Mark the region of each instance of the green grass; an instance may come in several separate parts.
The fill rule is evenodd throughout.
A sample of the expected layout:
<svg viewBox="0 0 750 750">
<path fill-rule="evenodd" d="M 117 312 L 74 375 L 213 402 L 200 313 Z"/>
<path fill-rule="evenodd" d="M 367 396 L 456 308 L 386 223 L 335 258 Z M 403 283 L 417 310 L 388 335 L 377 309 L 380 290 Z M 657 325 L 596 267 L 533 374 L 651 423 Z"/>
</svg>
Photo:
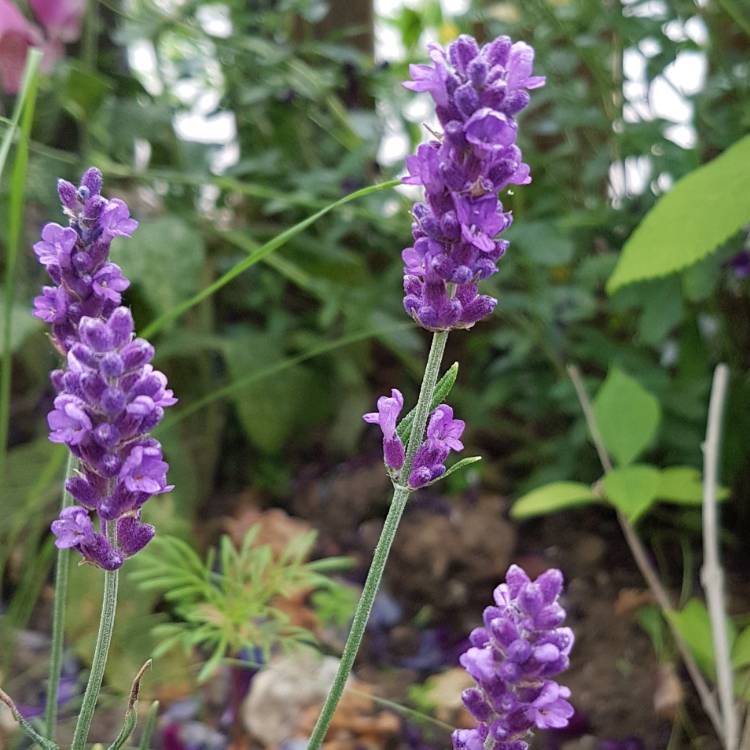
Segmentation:
<svg viewBox="0 0 750 750">
<path fill-rule="evenodd" d="M 26 61 L 21 89 L 18 95 L 11 125 L 7 130 L 0 145 L 0 181 L 2 176 L 7 158 L 20 121 L 20 132 L 11 179 L 8 203 L 9 210 L 3 303 L 2 356 L 0 375 L 0 481 L 4 481 L 6 465 L 9 428 L 12 363 L 11 341 L 13 321 L 12 313 L 15 296 L 17 257 L 22 234 L 29 147 L 38 82 L 38 72 L 41 54 L 38 50 L 31 50 Z"/>
</svg>

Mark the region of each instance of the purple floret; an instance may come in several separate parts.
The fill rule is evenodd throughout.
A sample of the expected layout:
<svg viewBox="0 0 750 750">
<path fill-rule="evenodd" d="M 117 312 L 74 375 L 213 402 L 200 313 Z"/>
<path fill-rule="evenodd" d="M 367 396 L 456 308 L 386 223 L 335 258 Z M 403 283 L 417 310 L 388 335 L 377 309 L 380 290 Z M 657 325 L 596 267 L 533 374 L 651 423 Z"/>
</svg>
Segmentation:
<svg viewBox="0 0 750 750">
<path fill-rule="evenodd" d="M 438 139 L 422 145 L 406 161 L 408 173 L 402 182 L 425 187 L 425 202 L 414 204 L 413 245 L 404 251 L 404 309 L 423 327 L 432 331 L 471 327 L 494 310 L 496 299 L 479 293 L 477 283 L 493 274 L 509 243 L 496 237 L 510 226 L 512 218 L 498 198 L 498 193 L 510 185 L 530 183 L 530 170 L 516 144 L 517 130 L 516 115 L 530 103 L 528 91 L 544 85 L 544 78 L 532 75 L 534 52 L 529 45 L 502 37 L 480 48 L 472 37 L 463 35 L 445 50 L 438 45 L 430 45 L 431 64 L 410 66 L 411 81 L 404 83 L 405 88 L 431 94 L 444 133 Z"/>
<path fill-rule="evenodd" d="M 65 488 L 81 505 L 65 508 L 52 526 L 58 548 L 76 548 L 87 561 L 109 571 L 120 567 L 125 559 L 143 548 L 154 535 L 153 527 L 140 521 L 141 509 L 149 498 L 173 489 L 167 482 L 168 465 L 163 459 L 161 445 L 148 434 L 162 420 L 165 408 L 177 402 L 164 375 L 149 364 L 155 352 L 149 342 L 134 338 L 134 323 L 129 309 L 121 305 L 122 293 L 130 285 L 119 267 L 108 259 L 112 238 L 130 236 L 138 225 L 121 199 L 105 199 L 101 194 L 101 172 L 93 167 L 85 172 L 78 188 L 62 179 L 58 183 L 58 192 L 70 225 L 47 224 L 33 249 L 55 286 L 46 286 L 34 301 L 34 315 L 51 325 L 52 342 L 65 357 L 65 368 L 53 372 L 51 379 L 58 394 L 48 418 L 51 442 L 64 443 L 78 460 L 78 470 L 68 481 Z M 98 517 L 98 532 L 91 518 L 94 512 Z"/>
<path fill-rule="evenodd" d="M 403 396 L 398 389 L 392 389 L 390 397 L 383 396 L 378 399 L 377 404 L 378 411 L 363 415 L 364 421 L 379 425 L 383 435 L 383 444 L 384 462 L 388 468 L 397 471 L 403 466 L 405 455 L 404 446 L 396 431 L 397 420 L 403 408 Z"/>
<path fill-rule="evenodd" d="M 477 728 L 457 730 L 453 735 L 453 750 L 526 750 L 533 729 L 558 729 L 566 726 L 575 711 L 568 700 L 571 694 L 568 688 L 557 683 L 553 678 L 568 668 L 570 651 L 575 640 L 571 628 L 561 627 L 566 614 L 558 601 L 563 585 L 563 577 L 558 569 L 548 570 L 532 582 L 520 567 L 513 565 L 507 572 L 505 582 L 496 588 L 494 594 L 495 606 L 486 607 L 483 618 L 485 626 L 475 629 L 470 636 L 471 647 L 460 657 L 460 663 L 476 682 L 476 687 L 465 690 L 462 699 L 467 709 L 478 721 Z"/>
</svg>

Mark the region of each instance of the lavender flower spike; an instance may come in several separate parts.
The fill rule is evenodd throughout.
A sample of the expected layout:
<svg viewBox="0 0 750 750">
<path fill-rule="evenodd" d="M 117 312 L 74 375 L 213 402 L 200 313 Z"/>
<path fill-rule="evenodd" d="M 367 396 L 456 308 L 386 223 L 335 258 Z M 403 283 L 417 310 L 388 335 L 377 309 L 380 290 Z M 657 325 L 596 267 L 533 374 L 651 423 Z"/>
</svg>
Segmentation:
<svg viewBox="0 0 750 750">
<path fill-rule="evenodd" d="M 512 217 L 497 197 L 509 185 L 530 183 L 530 170 L 516 144 L 517 128 L 515 116 L 530 103 L 528 90 L 544 86 L 544 78 L 531 75 L 535 51 L 527 44 L 500 37 L 480 48 L 472 37 L 463 35 L 444 50 L 439 45 L 429 45 L 432 64 L 410 66 L 412 80 L 404 83 L 405 88 L 431 94 L 444 134 L 420 147 L 407 161 L 408 174 L 402 182 L 425 187 L 425 202 L 414 204 L 413 245 L 403 251 L 405 310 L 424 328 L 434 331 L 469 328 L 492 312 L 498 300 L 478 293 L 478 282 L 497 272 L 497 263 L 509 245 L 496 237 L 511 225 Z"/>
<path fill-rule="evenodd" d="M 566 726 L 574 711 L 569 701 L 570 690 L 551 679 L 567 668 L 574 637 L 570 628 L 561 626 L 565 618 L 565 611 L 557 601 L 564 582 L 559 570 L 549 569 L 532 582 L 520 567 L 512 565 L 507 572 L 505 582 L 494 591 L 495 606 L 486 607 L 483 617 L 485 626 L 475 629 L 470 636 L 471 646 L 460 658 L 460 663 L 477 683 L 476 687 L 465 690 L 462 696 L 464 704 L 478 721 L 477 728 L 457 730 L 453 734 L 453 750 L 527 750 L 529 737 L 534 729 L 561 728 Z"/>
<path fill-rule="evenodd" d="M 60 179 L 57 189 L 70 225 L 47 224 L 34 250 L 55 286 L 45 287 L 34 303 L 34 315 L 52 325 L 52 342 L 66 359 L 64 368 L 54 371 L 50 378 L 58 394 L 48 418 L 51 442 L 64 443 L 78 460 L 78 472 L 66 483 L 66 489 L 80 504 L 63 510 L 52 526 L 58 548 L 76 548 L 85 560 L 109 571 L 119 568 L 125 559 L 140 551 L 154 535 L 153 527 L 141 521 L 141 508 L 150 497 L 172 490 L 166 479 L 168 466 L 163 459 L 160 444 L 148 434 L 163 417 L 165 408 L 177 403 L 164 375 L 150 365 L 155 350 L 146 340 L 134 338 L 134 323 L 129 309 L 120 305 L 122 292 L 130 285 L 119 267 L 108 259 L 111 241 L 116 236 L 129 236 L 138 226 L 123 201 L 101 196 L 102 174 L 92 167 L 83 176 L 79 187 Z M 98 532 L 90 516 L 95 512 L 98 518 Z"/>
</svg>

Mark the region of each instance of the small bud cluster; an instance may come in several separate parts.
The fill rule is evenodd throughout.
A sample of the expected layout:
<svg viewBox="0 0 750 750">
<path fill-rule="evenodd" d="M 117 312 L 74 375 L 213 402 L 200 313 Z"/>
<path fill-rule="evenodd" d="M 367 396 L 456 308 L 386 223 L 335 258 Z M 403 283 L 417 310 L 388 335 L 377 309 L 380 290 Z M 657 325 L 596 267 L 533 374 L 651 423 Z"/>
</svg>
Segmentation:
<svg viewBox="0 0 750 750">
<path fill-rule="evenodd" d="M 484 626 L 475 629 L 470 636 L 471 646 L 460 658 L 460 663 L 476 682 L 476 687 L 465 690 L 462 697 L 465 706 L 479 722 L 475 729 L 456 730 L 453 735 L 453 750 L 527 750 L 529 737 L 533 729 L 564 728 L 575 711 L 569 702 L 570 690 L 551 679 L 568 668 L 570 651 L 575 640 L 571 628 L 562 627 L 566 614 L 558 599 L 564 585 L 561 571 L 549 569 L 532 582 L 520 567 L 512 565 L 506 575 L 505 582 L 497 587 L 494 593 L 495 606 L 486 607 L 483 617 Z"/>
<path fill-rule="evenodd" d="M 408 477 L 408 486 L 412 489 L 418 489 L 436 480 L 445 473 L 446 468 L 444 463 L 451 450 L 458 451 L 464 450 L 460 439 L 465 427 L 464 420 L 453 419 L 453 409 L 445 404 L 439 404 L 432 413 L 427 424 L 426 438 L 416 451 Z M 403 443 L 396 430 L 399 416 L 403 408 L 403 396 L 399 390 L 392 388 L 391 397 L 381 396 L 377 402 L 378 411 L 363 415 L 364 421 L 379 425 L 383 434 L 383 444 L 384 462 L 394 480 L 400 481 L 399 474 L 405 462 L 405 449 Z"/>
<path fill-rule="evenodd" d="M 402 182 L 425 187 L 425 201 L 414 204 L 412 232 L 415 244 L 402 252 L 404 264 L 404 308 L 420 326 L 432 331 L 469 328 L 493 311 L 498 300 L 478 293 L 478 283 L 497 272 L 497 263 L 508 247 L 508 242 L 495 237 L 511 225 L 512 215 L 504 210 L 497 193 L 512 184 L 525 184 L 531 181 L 529 168 L 516 144 L 517 128 L 515 116 L 530 103 L 528 90 L 544 86 L 544 78 L 532 75 L 534 52 L 529 45 L 502 36 L 480 48 L 471 36 L 462 35 L 445 50 L 431 44 L 432 65 L 410 65 L 411 80 L 403 84 L 412 91 L 429 92 L 435 102 L 437 116 L 444 130 L 440 137 L 420 146 L 415 154 L 407 159 L 408 176 Z"/>
<path fill-rule="evenodd" d="M 146 340 L 134 338 L 134 322 L 129 309 L 120 305 L 122 292 L 130 285 L 118 266 L 108 260 L 111 241 L 115 236 L 130 236 L 138 225 L 122 200 L 103 198 L 101 173 L 93 167 L 84 173 L 79 187 L 60 179 L 57 189 L 70 225 L 47 224 L 33 249 L 55 285 L 46 287 L 34 302 L 34 315 L 51 325 L 54 345 L 65 357 L 65 368 L 53 371 L 50 378 L 58 394 L 48 418 L 51 442 L 66 444 L 80 464 L 77 472 L 66 484 L 67 491 L 81 504 L 64 509 L 52 526 L 58 548 L 76 548 L 87 561 L 111 571 L 121 566 L 124 560 L 142 549 L 154 535 L 154 527 L 141 521 L 141 508 L 150 497 L 171 491 L 166 478 L 168 465 L 163 459 L 160 443 L 148 435 L 163 417 L 165 408 L 177 402 L 164 375 L 150 365 L 155 350 Z M 91 514 L 99 516 L 99 530 L 95 529 Z"/>
</svg>

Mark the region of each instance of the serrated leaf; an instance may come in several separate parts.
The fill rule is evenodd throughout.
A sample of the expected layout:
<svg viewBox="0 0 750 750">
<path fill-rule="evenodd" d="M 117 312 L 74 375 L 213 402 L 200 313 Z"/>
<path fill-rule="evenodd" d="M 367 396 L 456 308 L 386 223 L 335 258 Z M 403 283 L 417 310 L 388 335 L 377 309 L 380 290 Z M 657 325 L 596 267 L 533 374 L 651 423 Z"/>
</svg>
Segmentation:
<svg viewBox="0 0 750 750">
<path fill-rule="evenodd" d="M 605 381 L 598 392 L 593 405 L 595 417 L 606 448 L 618 464 L 625 465 L 632 463 L 652 441 L 658 428 L 661 416 L 661 409 L 658 400 L 634 379 L 619 369 L 615 367 L 610 370 Z"/>
<path fill-rule="evenodd" d="M 189 224 L 175 215 L 170 215 L 143 222 L 131 238 L 115 240 L 112 246 L 112 259 L 122 266 L 125 275 L 141 288 L 150 305 L 157 314 L 169 309 L 196 292 L 201 287 L 201 276 L 205 255 L 205 246 L 202 236 Z"/>
<path fill-rule="evenodd" d="M 668 611 L 666 615 L 688 645 L 702 671 L 710 677 L 715 678 L 715 661 L 710 617 L 704 603 L 700 600 L 693 598 L 688 601 L 681 611 Z M 732 622 L 727 619 L 726 623 L 728 640 L 731 649 L 736 637 L 736 631 Z"/>
<path fill-rule="evenodd" d="M 459 365 L 457 361 L 452 365 L 437 382 L 431 405 L 431 409 L 435 408 L 447 398 L 451 391 L 456 381 L 458 375 Z M 411 409 L 407 414 L 400 422 L 397 427 L 397 433 L 403 442 L 407 442 L 415 414 L 415 409 Z"/>
<path fill-rule="evenodd" d="M 614 469 L 603 478 L 603 485 L 607 499 L 633 523 L 646 512 L 653 504 L 657 498 L 660 484 L 660 471 L 654 467 L 646 465 L 633 465 Z"/>
<path fill-rule="evenodd" d="M 318 383 L 310 370 L 301 365 L 278 372 L 274 377 L 250 384 L 231 396 L 245 434 L 256 447 L 269 454 L 280 451 L 294 430 L 306 423 L 316 414 L 313 408 L 321 403 L 316 391 Z M 238 329 L 232 336 L 228 337 L 224 349 L 224 354 L 231 380 L 238 380 L 264 368 L 269 362 L 283 361 L 284 357 L 282 346 L 283 342 L 278 336 L 270 336 L 255 330 Z"/>
<path fill-rule="evenodd" d="M 626 243 L 615 269 L 607 284 L 607 290 L 611 294 L 627 283 L 663 276 L 681 270 L 706 257 L 750 221 L 750 134 L 727 149 L 717 158 L 693 171 L 679 181 L 647 214 Z"/>
<path fill-rule="evenodd" d="M 661 471 L 658 493 L 658 499 L 665 501 L 683 505 L 701 505 L 703 501 L 703 492 L 701 472 L 692 467 L 671 467 Z M 725 500 L 730 494 L 726 487 L 718 487 L 717 492 L 717 500 Z"/>
<path fill-rule="evenodd" d="M 589 485 L 581 483 L 560 481 L 548 484 L 531 491 L 517 500 L 509 513 L 513 518 L 522 519 L 554 512 L 567 508 L 590 504 L 599 501 Z"/>
</svg>

